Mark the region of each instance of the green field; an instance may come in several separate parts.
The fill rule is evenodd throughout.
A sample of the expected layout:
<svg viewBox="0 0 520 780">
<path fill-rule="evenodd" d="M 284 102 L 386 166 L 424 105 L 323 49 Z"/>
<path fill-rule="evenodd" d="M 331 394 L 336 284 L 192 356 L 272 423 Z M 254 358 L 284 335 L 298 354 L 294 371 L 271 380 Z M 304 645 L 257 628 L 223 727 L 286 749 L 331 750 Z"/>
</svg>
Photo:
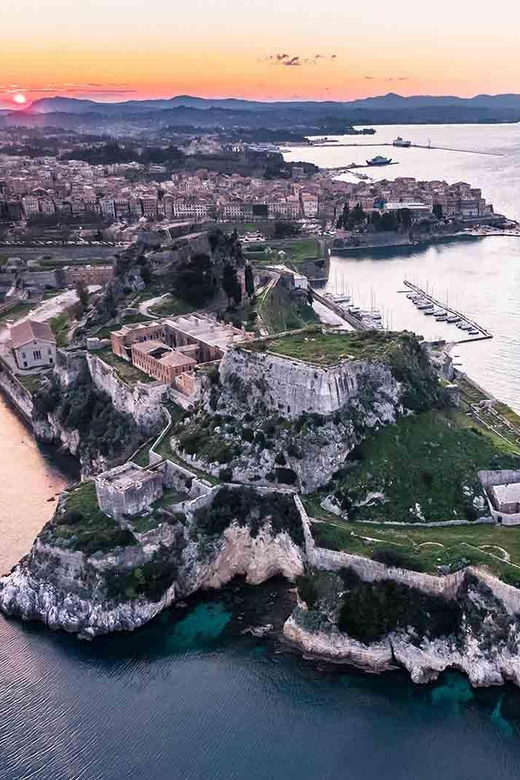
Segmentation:
<svg viewBox="0 0 520 780">
<path fill-rule="evenodd" d="M 1 325 L 8 321 L 17 320 L 28 314 L 34 307 L 36 305 L 33 303 L 22 303 L 17 304 L 5 312 L 0 315 L 0 325 Z"/>
<path fill-rule="evenodd" d="M 314 239 L 300 239 L 288 242 L 276 249 L 282 249 L 286 254 L 286 260 L 291 262 L 297 264 L 310 259 L 318 259 L 320 256 L 320 251 L 318 242 Z"/>
<path fill-rule="evenodd" d="M 69 320 L 66 314 L 62 313 L 51 319 L 49 324 L 56 338 L 57 347 L 66 347 L 68 343 Z"/>
<path fill-rule="evenodd" d="M 269 333 L 275 334 L 287 331 L 300 329 L 318 322 L 318 318 L 313 309 L 308 303 L 300 303 L 291 297 L 290 293 L 279 283 L 267 292 L 264 296 L 257 300 L 256 311 L 263 321 Z"/>
<path fill-rule="evenodd" d="M 70 549 L 83 551 L 87 556 L 97 551 L 106 552 L 113 550 L 117 546 L 125 546 L 135 544 L 135 539 L 129 531 L 122 529 L 118 522 L 104 514 L 98 506 L 94 482 L 84 482 L 67 496 L 64 515 L 57 518 L 55 525 L 50 528 L 44 529 L 44 534 L 51 534 L 61 540 Z"/>
<path fill-rule="evenodd" d="M 421 414 L 402 418 L 394 425 L 390 425 L 367 437 L 356 449 L 354 463 L 336 482 L 334 491 L 337 500 L 350 519 L 358 521 L 433 522 L 456 520 L 474 520 L 478 515 L 473 505 L 473 498 L 484 494 L 478 478 L 478 471 L 488 469 L 520 468 L 520 458 L 506 442 L 473 425 L 461 412 L 453 410 L 432 410 Z"/>
<path fill-rule="evenodd" d="M 242 248 L 247 259 L 253 262 L 260 262 L 273 264 L 284 263 L 291 263 L 297 265 L 307 260 L 314 260 L 320 258 L 320 250 L 318 242 L 314 239 L 302 238 L 304 239 L 286 240 L 272 240 L 255 244 L 243 244 Z M 279 250 L 285 252 L 285 257 L 279 258 L 278 254 Z M 273 252 L 265 252 L 269 247 Z"/>
<path fill-rule="evenodd" d="M 313 535 L 317 543 L 324 547 L 372 558 L 388 551 L 403 557 L 407 568 L 434 573 L 454 571 L 469 565 L 486 565 L 495 574 L 510 583 L 520 585 L 520 527 L 509 527 L 481 524 L 434 528 L 407 527 L 403 528 L 377 524 L 350 523 L 336 520 L 313 524 Z"/>
<path fill-rule="evenodd" d="M 401 344 L 404 338 L 402 334 L 383 331 L 356 331 L 341 333 L 328 331 L 324 331 L 320 328 L 310 328 L 305 331 L 273 338 L 248 346 L 254 351 L 267 351 L 320 365 L 332 365 L 344 360 L 385 358 L 392 349 Z"/>
<path fill-rule="evenodd" d="M 17 377 L 20 382 L 29 393 L 33 394 L 39 389 L 41 382 L 41 375 L 19 375 Z"/>
<path fill-rule="evenodd" d="M 180 315 L 191 313 L 193 310 L 193 306 L 171 295 L 169 298 L 150 308 L 150 312 L 161 317 Z"/>
</svg>

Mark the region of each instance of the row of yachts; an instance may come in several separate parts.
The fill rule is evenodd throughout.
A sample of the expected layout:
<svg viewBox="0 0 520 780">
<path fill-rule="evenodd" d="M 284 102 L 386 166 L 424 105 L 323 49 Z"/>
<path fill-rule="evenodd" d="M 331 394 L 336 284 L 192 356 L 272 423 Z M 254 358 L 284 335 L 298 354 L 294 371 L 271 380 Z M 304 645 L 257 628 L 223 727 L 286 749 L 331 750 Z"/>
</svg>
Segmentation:
<svg viewBox="0 0 520 780">
<path fill-rule="evenodd" d="M 382 315 L 377 309 L 364 310 L 352 304 L 350 295 L 344 295 L 331 293 L 327 293 L 327 297 L 336 304 L 343 313 L 354 317 L 360 321 L 366 328 L 379 330 L 383 328 Z"/>
<path fill-rule="evenodd" d="M 414 293 L 408 293 L 406 298 L 410 299 L 417 309 L 427 316 L 432 316 L 436 321 L 445 322 L 456 325 L 459 329 L 465 331 L 470 335 L 481 335 L 481 331 L 472 324 L 459 315 L 450 311 L 434 305 L 429 299 L 420 294 Z"/>
</svg>

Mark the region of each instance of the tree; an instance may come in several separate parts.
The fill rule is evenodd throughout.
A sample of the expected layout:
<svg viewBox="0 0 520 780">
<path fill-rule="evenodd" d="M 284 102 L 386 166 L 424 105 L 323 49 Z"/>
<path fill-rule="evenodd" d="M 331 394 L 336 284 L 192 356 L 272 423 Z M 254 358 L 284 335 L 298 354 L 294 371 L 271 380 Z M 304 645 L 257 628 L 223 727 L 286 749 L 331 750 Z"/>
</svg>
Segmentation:
<svg viewBox="0 0 520 780">
<path fill-rule="evenodd" d="M 433 213 L 438 220 L 441 220 L 443 217 L 443 209 L 442 204 L 438 203 L 437 203 L 433 205 Z"/>
<path fill-rule="evenodd" d="M 337 224 L 337 229 L 347 229 L 350 221 L 350 210 L 348 202 L 344 204 L 343 210 L 338 219 Z"/>
<path fill-rule="evenodd" d="M 83 280 L 79 279 L 76 285 L 76 292 L 79 300 L 83 309 L 87 308 L 89 301 L 89 295 L 88 288 L 86 284 Z"/>
<path fill-rule="evenodd" d="M 300 233 L 301 227 L 296 223 L 280 221 L 276 221 L 274 225 L 274 238 L 279 239 L 290 238 L 296 236 Z"/>
<path fill-rule="evenodd" d="M 364 211 L 360 203 L 357 203 L 352 210 L 351 215 L 350 213 L 349 227 L 355 226 L 365 222 L 367 216 Z"/>
<path fill-rule="evenodd" d="M 229 263 L 225 263 L 223 271 L 222 284 L 223 289 L 228 299 L 228 304 L 231 305 L 231 300 L 233 300 L 234 305 L 238 305 L 241 300 L 241 289 L 235 268 Z"/>
<path fill-rule="evenodd" d="M 177 296 L 191 304 L 198 306 L 208 303 L 215 291 L 216 284 L 213 269 L 213 265 L 209 256 L 203 253 L 199 253 L 191 257 L 190 261 L 185 261 L 179 265 L 178 272 L 174 284 L 174 289 Z"/>
<path fill-rule="evenodd" d="M 249 298 L 253 298 L 255 289 L 254 286 L 254 275 L 252 267 L 248 262 L 245 267 L 245 286 L 246 292 Z"/>
</svg>

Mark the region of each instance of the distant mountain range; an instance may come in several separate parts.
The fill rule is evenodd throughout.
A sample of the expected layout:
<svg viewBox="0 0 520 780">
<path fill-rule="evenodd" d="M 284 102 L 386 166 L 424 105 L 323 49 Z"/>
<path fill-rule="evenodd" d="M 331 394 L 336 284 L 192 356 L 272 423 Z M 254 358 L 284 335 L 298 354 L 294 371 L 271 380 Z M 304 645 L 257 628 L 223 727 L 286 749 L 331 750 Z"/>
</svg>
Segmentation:
<svg viewBox="0 0 520 780">
<path fill-rule="evenodd" d="M 480 95 L 470 98 L 451 96 L 417 96 L 405 97 L 392 93 L 381 96 L 343 102 L 337 101 L 286 101 L 266 102 L 231 98 L 211 99 L 185 95 L 156 100 L 131 100 L 109 103 L 59 96 L 39 99 L 23 110 L 0 112 L 0 127 L 19 125 L 46 127 L 78 128 L 111 132 L 116 121 L 119 128 L 142 128 L 185 127 L 228 130 L 265 128 L 280 131 L 289 129 L 302 134 L 340 134 L 349 125 L 520 122 L 520 94 Z"/>
<path fill-rule="evenodd" d="M 433 107 L 477 107 L 491 109 L 520 109 L 520 94 L 480 95 L 470 98 L 463 98 L 455 96 L 414 96 L 406 97 L 393 93 L 389 93 L 383 96 L 364 98 L 351 101 L 285 101 L 265 102 L 231 98 L 214 99 L 183 95 L 166 99 L 130 100 L 122 102 L 104 103 L 83 99 L 56 96 L 35 101 L 25 110 L 36 113 L 87 113 L 94 112 L 106 114 L 111 113 L 166 110 L 180 107 L 202 109 L 216 108 L 237 111 L 274 111 L 278 109 L 313 109 L 321 111 L 344 109 L 396 110 L 403 109 Z"/>
</svg>

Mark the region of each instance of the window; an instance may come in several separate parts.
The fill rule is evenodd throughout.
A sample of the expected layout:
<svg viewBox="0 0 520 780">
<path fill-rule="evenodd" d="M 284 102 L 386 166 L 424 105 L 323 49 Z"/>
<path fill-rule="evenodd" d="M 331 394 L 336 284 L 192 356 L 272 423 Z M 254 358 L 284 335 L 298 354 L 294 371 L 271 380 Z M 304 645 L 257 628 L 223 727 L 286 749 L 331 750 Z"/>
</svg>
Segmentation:
<svg viewBox="0 0 520 780">
<path fill-rule="evenodd" d="M 25 359 L 23 362 L 23 367 L 26 368 L 27 368 L 27 362 Z"/>
<path fill-rule="evenodd" d="M 33 353 L 33 359 L 36 360 L 41 360 L 41 350 L 34 350 Z"/>
<path fill-rule="evenodd" d="M 26 353 L 24 352 L 22 352 L 22 358 L 25 359 L 26 357 Z"/>
</svg>

